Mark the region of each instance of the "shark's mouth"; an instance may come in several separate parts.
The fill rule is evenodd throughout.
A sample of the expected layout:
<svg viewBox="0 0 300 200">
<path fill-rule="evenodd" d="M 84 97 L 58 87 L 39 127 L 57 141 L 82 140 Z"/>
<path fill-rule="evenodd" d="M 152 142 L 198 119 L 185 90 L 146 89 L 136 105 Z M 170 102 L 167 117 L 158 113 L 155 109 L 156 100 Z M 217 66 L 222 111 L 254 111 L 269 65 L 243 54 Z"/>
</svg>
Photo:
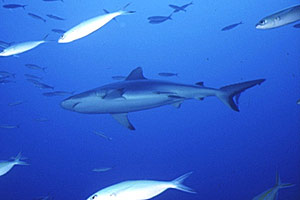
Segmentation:
<svg viewBox="0 0 300 200">
<path fill-rule="evenodd" d="M 75 109 L 76 107 L 77 106 L 81 103 L 83 102 L 79 102 L 75 103 L 72 107 L 72 109 Z"/>
</svg>

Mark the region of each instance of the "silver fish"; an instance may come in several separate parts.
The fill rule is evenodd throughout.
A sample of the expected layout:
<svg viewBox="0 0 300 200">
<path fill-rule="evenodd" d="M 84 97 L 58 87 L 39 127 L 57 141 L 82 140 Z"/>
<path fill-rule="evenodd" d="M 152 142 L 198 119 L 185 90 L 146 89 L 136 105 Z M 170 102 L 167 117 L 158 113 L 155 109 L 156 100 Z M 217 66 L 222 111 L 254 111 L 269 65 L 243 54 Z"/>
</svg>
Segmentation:
<svg viewBox="0 0 300 200">
<path fill-rule="evenodd" d="M 220 30 L 223 31 L 227 31 L 232 29 L 238 26 L 239 25 L 244 24 L 241 22 L 233 24 L 232 24 L 225 27 Z"/>
<path fill-rule="evenodd" d="M 43 93 L 43 95 L 48 97 L 59 96 L 71 95 L 75 92 L 60 91 L 53 91 L 55 92 L 51 92 Z"/>
<path fill-rule="evenodd" d="M 99 136 L 100 136 L 105 139 L 111 141 L 112 139 L 112 138 L 105 135 L 104 134 L 97 131 L 93 131 L 93 133 Z"/>
<path fill-rule="evenodd" d="M 256 24 L 256 29 L 270 29 L 280 27 L 297 21 L 300 20 L 300 5 L 296 5 L 296 6 L 291 7 L 280 11 L 263 18 Z"/>
<path fill-rule="evenodd" d="M 41 67 L 35 64 L 25 64 L 26 67 L 30 69 L 38 70 L 42 70 L 42 71 L 46 72 L 47 67 Z"/>
<path fill-rule="evenodd" d="M 40 21 L 46 22 L 46 20 L 40 16 L 32 13 L 28 13 L 29 16 L 35 19 L 42 20 Z"/>
<path fill-rule="evenodd" d="M 112 169 L 113 168 L 110 167 L 106 168 L 96 168 L 91 171 L 95 172 L 104 172 L 108 171 Z"/>
<path fill-rule="evenodd" d="M 51 14 L 47 14 L 47 17 L 57 20 L 65 20 L 65 19 Z"/>
<path fill-rule="evenodd" d="M 178 73 L 174 73 L 164 72 L 160 72 L 162 73 L 158 73 L 158 75 L 166 77 L 178 76 Z"/>
<path fill-rule="evenodd" d="M 10 125 L 6 124 L 2 124 L 1 123 L 0 128 L 5 129 L 13 129 L 20 128 L 20 125 Z"/>
</svg>

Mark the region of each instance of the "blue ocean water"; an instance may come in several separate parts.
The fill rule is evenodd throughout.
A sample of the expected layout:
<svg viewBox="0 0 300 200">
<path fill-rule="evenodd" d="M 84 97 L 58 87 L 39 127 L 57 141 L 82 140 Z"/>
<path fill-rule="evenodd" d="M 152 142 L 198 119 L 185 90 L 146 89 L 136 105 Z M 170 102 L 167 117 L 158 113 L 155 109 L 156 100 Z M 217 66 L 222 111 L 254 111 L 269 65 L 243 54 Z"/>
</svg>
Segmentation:
<svg viewBox="0 0 300 200">
<path fill-rule="evenodd" d="M 148 24 L 147 17 L 158 15 L 169 15 L 172 11 L 168 4 L 182 5 L 190 2 L 179 0 L 169 1 L 163 0 L 141 1 L 133 0 L 127 10 L 136 10 L 135 14 L 117 17 L 117 22 L 112 21 L 96 32 L 86 37 L 68 44 L 48 43 L 15 57 L 1 57 L 0 70 L 16 73 L 16 83 L 0 85 L 0 124 L 13 124 L 21 126 L 15 129 L 0 129 L 0 160 L 6 160 L 20 152 L 27 158 L 28 166 L 16 166 L 8 173 L 0 177 L 0 200 L 28 200 L 49 195 L 56 199 L 85 199 L 102 188 L 127 180 L 151 179 L 156 180 L 172 180 L 189 171 L 195 172 L 184 182 L 198 193 L 190 194 L 175 190 L 169 190 L 154 198 L 158 200 L 200 200 L 252 199 L 260 193 L 274 186 L 277 170 L 283 182 L 294 183 L 294 187 L 280 190 L 278 199 L 300 200 L 300 107 L 295 103 L 299 98 L 300 58 L 300 43 L 299 30 L 290 25 L 270 30 L 256 30 L 255 25 L 262 17 L 298 3 L 296 0 L 260 1 L 196 1 L 184 12 L 175 13 L 170 20 L 160 24 Z M 65 97 L 46 97 L 41 94 L 47 91 L 36 88 L 22 75 L 28 73 L 43 77 L 43 82 L 52 85 L 58 90 L 81 92 L 115 81 L 110 78 L 115 75 L 127 75 L 138 66 L 142 66 L 145 77 L 190 84 L 203 81 L 206 86 L 217 88 L 230 84 L 262 78 L 267 79 L 264 83 L 242 93 L 240 100 L 240 112 L 234 112 L 213 96 L 200 101 L 195 100 L 185 101 L 179 110 L 171 106 L 130 113 L 129 118 L 138 130 L 132 132 L 121 126 L 109 115 L 90 115 L 71 112 L 61 108 L 60 103 Z M 104 0 L 49 2 L 38 0 L 26 1 L 22 0 L 1 2 L 0 41 L 19 42 L 41 39 L 49 33 L 48 40 L 57 40 L 60 36 L 50 31 L 54 28 L 67 30 L 86 19 L 102 14 L 104 9 L 115 11 L 127 4 L 127 0 Z M 29 4 L 25 9 L 4 9 L 2 5 L 10 3 Z M 46 73 L 29 69 L 24 66 L 30 62 L 47 68 Z M 178 72 L 178 77 L 167 78 L 158 76 L 159 72 Z M 223 27 L 241 21 L 242 25 L 228 31 L 220 31 Z M 28 11 L 46 18 L 46 23 L 27 16 Z M 63 22 L 47 18 L 45 14 L 52 14 L 66 18 Z M 93 168 L 112 167 L 111 171 L 96 173 Z M 111 142 L 91 132 L 98 131 L 112 138 Z M 18 101 L 25 101 L 20 105 L 11 107 L 7 104 Z M 36 118 L 48 118 L 46 122 L 38 122 Z"/>
</svg>

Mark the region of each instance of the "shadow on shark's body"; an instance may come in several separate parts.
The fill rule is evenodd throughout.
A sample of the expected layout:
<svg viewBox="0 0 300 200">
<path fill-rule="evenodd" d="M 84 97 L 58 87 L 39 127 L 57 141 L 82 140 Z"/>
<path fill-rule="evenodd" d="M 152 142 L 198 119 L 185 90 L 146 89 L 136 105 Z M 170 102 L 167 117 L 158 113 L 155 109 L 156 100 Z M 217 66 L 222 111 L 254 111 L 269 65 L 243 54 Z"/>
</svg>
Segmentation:
<svg viewBox="0 0 300 200">
<path fill-rule="evenodd" d="M 230 85 L 217 89 L 205 87 L 201 81 L 195 85 L 191 85 L 175 83 L 165 81 L 146 79 L 143 74 L 142 68 L 138 67 L 132 71 L 124 81 L 110 84 L 72 96 L 61 102 L 62 107 L 68 110 L 81 113 L 94 114 L 110 114 L 122 125 L 131 130 L 135 130 L 134 126 L 128 121 L 127 113 L 132 112 L 149 109 L 170 104 L 178 108 L 179 108 L 184 100 L 193 99 L 202 100 L 206 97 L 211 96 L 216 96 L 226 105 L 235 111 L 239 111 L 237 104 L 240 93 L 247 89 L 260 84 L 265 81 L 265 79 L 261 79 Z M 235 97 L 236 102 L 232 99 Z"/>
</svg>

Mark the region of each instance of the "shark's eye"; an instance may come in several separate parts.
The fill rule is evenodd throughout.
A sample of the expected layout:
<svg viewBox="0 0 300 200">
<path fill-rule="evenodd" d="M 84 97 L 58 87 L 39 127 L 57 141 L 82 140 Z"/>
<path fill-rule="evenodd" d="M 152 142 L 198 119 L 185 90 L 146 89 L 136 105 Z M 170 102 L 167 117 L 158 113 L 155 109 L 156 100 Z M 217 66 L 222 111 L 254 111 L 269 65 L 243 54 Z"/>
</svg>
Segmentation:
<svg viewBox="0 0 300 200">
<path fill-rule="evenodd" d="M 92 200 L 96 199 L 97 195 L 95 195 L 90 199 L 94 199 Z"/>
</svg>

